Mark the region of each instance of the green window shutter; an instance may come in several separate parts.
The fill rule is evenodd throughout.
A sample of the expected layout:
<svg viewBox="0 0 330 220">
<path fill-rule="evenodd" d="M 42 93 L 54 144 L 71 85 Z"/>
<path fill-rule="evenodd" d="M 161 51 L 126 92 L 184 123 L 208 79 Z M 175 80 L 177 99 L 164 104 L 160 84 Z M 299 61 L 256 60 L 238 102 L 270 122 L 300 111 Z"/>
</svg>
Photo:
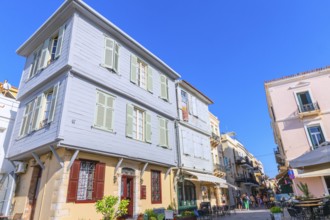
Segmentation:
<svg viewBox="0 0 330 220">
<path fill-rule="evenodd" d="M 105 44 L 104 53 L 105 51 L 104 58 L 104 67 L 108 68 L 113 69 L 114 63 L 113 64 L 114 58 L 114 43 L 115 43 L 113 39 L 106 37 L 105 38 Z"/>
<path fill-rule="evenodd" d="M 26 105 L 24 113 L 22 122 L 21 126 L 20 135 L 21 136 L 27 133 L 27 132 L 29 125 L 30 121 L 29 123 L 29 115 L 32 110 L 32 103 L 35 101 L 32 101 Z"/>
<path fill-rule="evenodd" d="M 160 75 L 161 87 L 161 95 L 160 97 L 165 100 L 168 100 L 168 91 L 167 84 L 167 80 L 166 76 L 162 75 Z"/>
<path fill-rule="evenodd" d="M 167 131 L 166 125 L 167 123 L 165 119 L 163 118 L 159 118 L 160 132 L 160 146 L 167 147 L 167 138 L 166 129 Z"/>
<path fill-rule="evenodd" d="M 116 72 L 118 72 L 119 58 L 119 44 L 115 42 L 114 53 L 114 61 L 113 70 Z"/>
<path fill-rule="evenodd" d="M 35 103 L 35 105 L 33 113 L 32 125 L 32 129 L 33 131 L 38 129 L 40 126 L 40 122 L 42 107 L 43 95 L 39 95 L 36 100 Z"/>
<path fill-rule="evenodd" d="M 49 45 L 50 39 L 47 39 L 44 43 L 42 48 L 41 53 L 39 60 L 38 66 L 38 70 L 45 69 L 43 68 L 47 67 L 48 62 L 50 57 L 49 49 Z"/>
<path fill-rule="evenodd" d="M 152 93 L 153 91 L 153 75 L 152 70 L 150 66 L 148 66 L 148 74 L 147 87 L 148 91 Z"/>
<path fill-rule="evenodd" d="M 31 132 L 31 130 L 32 124 L 31 126 L 32 120 L 32 116 L 35 103 L 35 100 L 34 100 L 30 102 L 28 108 L 27 118 L 24 134 L 27 134 Z"/>
<path fill-rule="evenodd" d="M 106 100 L 105 95 L 101 92 L 97 91 L 97 96 L 96 109 L 95 126 L 99 127 L 103 127 L 104 126 L 105 110 L 105 104 Z"/>
<path fill-rule="evenodd" d="M 146 112 L 145 114 L 146 118 L 145 123 L 145 141 L 149 143 L 151 143 L 151 133 L 152 135 L 151 130 L 151 116 L 150 114 Z"/>
<path fill-rule="evenodd" d="M 131 57 L 131 74 L 130 78 L 131 82 L 134 82 L 132 83 L 137 84 L 137 57 L 132 54 Z"/>
<path fill-rule="evenodd" d="M 56 107 L 58 95 L 59 85 L 59 81 L 55 86 L 54 84 L 53 90 L 53 94 L 51 104 L 49 115 L 47 123 L 49 123 L 53 121 L 54 119 Z"/>
<path fill-rule="evenodd" d="M 126 136 L 132 138 L 133 134 L 133 113 L 134 109 L 132 105 L 128 104 L 127 103 L 127 107 L 126 122 Z"/>
<path fill-rule="evenodd" d="M 113 105 L 114 101 L 114 97 L 113 97 L 109 95 L 107 95 L 106 100 L 106 106 L 105 123 L 105 128 L 109 130 L 113 130 L 113 123 L 114 113 L 113 115 L 114 110 Z"/>
<path fill-rule="evenodd" d="M 65 29 L 65 25 L 61 26 L 63 27 L 60 27 L 58 35 L 58 40 L 56 48 L 55 57 L 56 60 L 61 54 L 63 42 L 64 35 Z"/>
</svg>

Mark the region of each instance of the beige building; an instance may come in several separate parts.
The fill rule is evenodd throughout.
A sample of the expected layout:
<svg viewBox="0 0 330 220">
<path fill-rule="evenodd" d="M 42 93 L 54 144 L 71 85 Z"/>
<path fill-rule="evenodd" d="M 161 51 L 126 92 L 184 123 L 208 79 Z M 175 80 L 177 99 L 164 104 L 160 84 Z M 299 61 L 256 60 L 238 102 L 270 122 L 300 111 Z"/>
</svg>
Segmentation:
<svg viewBox="0 0 330 220">
<path fill-rule="evenodd" d="M 231 204 L 235 204 L 235 197 L 244 193 L 250 194 L 249 195 L 258 193 L 263 182 L 263 176 L 264 176 L 262 163 L 253 156 L 244 146 L 244 145 L 234 138 L 234 134 L 235 133 L 232 132 L 221 135 L 221 141 L 223 150 L 224 158 L 224 165 L 227 171 L 226 180 L 233 186 L 229 188 L 229 199 Z"/>
<path fill-rule="evenodd" d="M 280 190 L 288 190 L 289 186 L 293 185 L 293 190 L 296 195 L 302 195 L 296 184 L 307 183 L 312 194 L 316 196 L 328 195 L 330 188 L 330 147 L 329 143 L 330 133 L 330 104 L 329 100 L 330 88 L 330 68 L 326 67 L 289 76 L 265 82 L 265 86 L 268 108 L 276 144 L 275 155 L 280 174 L 277 177 L 280 182 Z M 295 177 L 291 183 L 292 175 L 288 177 L 288 172 L 292 167 Z"/>
<path fill-rule="evenodd" d="M 224 165 L 223 162 L 224 157 L 223 156 L 223 150 L 221 145 L 220 128 L 220 122 L 218 118 L 213 114 L 210 111 L 209 116 L 210 114 L 211 135 L 210 139 L 211 147 L 211 152 L 213 164 L 213 174 L 217 177 L 225 179 L 226 177 L 226 170 Z M 229 200 L 228 185 L 226 184 L 220 184 L 219 186 L 215 188 L 216 205 L 218 206 L 223 205 L 227 205 L 229 204 Z"/>
</svg>

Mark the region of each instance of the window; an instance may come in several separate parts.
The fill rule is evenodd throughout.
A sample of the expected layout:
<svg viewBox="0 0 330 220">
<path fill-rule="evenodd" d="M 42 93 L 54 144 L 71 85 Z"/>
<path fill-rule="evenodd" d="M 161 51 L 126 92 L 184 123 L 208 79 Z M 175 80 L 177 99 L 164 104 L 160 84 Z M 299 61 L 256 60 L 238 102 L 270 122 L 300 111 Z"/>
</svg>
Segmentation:
<svg viewBox="0 0 330 220">
<path fill-rule="evenodd" d="M 144 62 L 133 55 L 131 55 L 131 82 L 132 82 L 142 88 L 149 91 L 150 92 L 152 92 L 153 88 L 152 77 L 152 69 Z"/>
<path fill-rule="evenodd" d="M 298 99 L 300 112 L 304 112 L 311 111 L 315 110 L 310 95 L 308 91 L 303 92 L 297 93 L 297 97 Z"/>
<path fill-rule="evenodd" d="M 168 120 L 165 119 L 160 117 L 159 120 L 160 136 L 160 146 L 164 147 L 168 147 L 169 146 L 169 142 L 168 138 L 169 140 L 168 129 Z"/>
<path fill-rule="evenodd" d="M 144 141 L 144 137 L 145 121 L 145 116 L 144 111 L 141 110 L 137 108 L 134 108 L 133 115 L 133 137 L 134 139 Z"/>
<path fill-rule="evenodd" d="M 113 129 L 114 107 L 113 108 L 114 103 L 114 97 L 103 92 L 99 91 L 97 91 L 96 110 L 94 126 L 103 129 L 112 131 Z"/>
<path fill-rule="evenodd" d="M 67 199 L 68 202 L 93 202 L 102 199 L 104 193 L 105 163 L 99 163 L 94 161 L 80 160 L 75 160 L 71 168 L 70 173 L 68 190 Z"/>
<path fill-rule="evenodd" d="M 105 37 L 105 44 L 104 49 L 105 47 L 104 54 L 104 61 L 103 66 L 107 68 L 114 70 L 112 71 L 118 72 L 119 56 L 119 44 L 115 41 L 112 39 L 108 37 Z"/>
<path fill-rule="evenodd" d="M 56 60 L 60 56 L 62 48 L 64 32 L 65 30 L 65 26 L 62 26 L 56 33 L 49 38 L 45 40 L 45 42 L 35 51 L 33 55 L 34 57 L 33 61 L 31 65 L 29 76 L 28 78 L 31 78 L 43 69 L 47 67 L 50 63 Z"/>
<path fill-rule="evenodd" d="M 324 142 L 325 142 L 325 140 L 321 127 L 318 125 L 314 126 L 311 126 L 307 128 L 308 132 L 312 145 L 314 149 L 318 148 L 318 146 Z"/>
<path fill-rule="evenodd" d="M 168 80 L 166 76 L 164 75 L 160 75 L 161 89 L 161 93 L 160 98 L 161 98 L 167 101 L 169 100 L 168 87 Z"/>
<path fill-rule="evenodd" d="M 151 200 L 152 204 L 159 203 L 163 202 L 162 201 L 161 190 L 161 173 L 160 171 L 156 171 L 152 170 L 151 173 Z"/>
<path fill-rule="evenodd" d="M 134 139 L 151 143 L 151 115 L 145 111 L 137 107 L 135 107 L 131 105 L 127 105 L 127 113 L 126 132 L 126 136 L 131 138 Z"/>
<path fill-rule="evenodd" d="M 188 93 L 182 90 L 181 91 L 181 106 L 182 114 L 182 118 L 184 121 L 188 121 L 189 119 L 188 104 Z"/>
<path fill-rule="evenodd" d="M 54 117 L 58 92 L 59 84 L 58 82 L 55 86 L 47 90 L 38 96 L 26 105 L 24 113 L 20 132 L 20 136 L 24 136 L 32 131 L 37 130 L 43 127 L 47 124 L 53 121 Z"/>
<path fill-rule="evenodd" d="M 185 206 L 196 205 L 196 192 L 195 185 L 191 182 L 187 180 L 180 182 L 178 182 L 178 196 L 179 206 Z"/>
</svg>

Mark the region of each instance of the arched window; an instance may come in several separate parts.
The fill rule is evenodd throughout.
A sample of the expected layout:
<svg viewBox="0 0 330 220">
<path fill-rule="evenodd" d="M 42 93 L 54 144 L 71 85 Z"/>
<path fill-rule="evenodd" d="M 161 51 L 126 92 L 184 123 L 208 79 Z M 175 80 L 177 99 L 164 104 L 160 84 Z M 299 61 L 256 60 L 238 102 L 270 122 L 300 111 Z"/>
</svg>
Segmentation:
<svg viewBox="0 0 330 220">
<path fill-rule="evenodd" d="M 135 170 L 130 168 L 122 168 L 121 174 L 123 175 L 134 176 L 135 174 Z"/>
<path fill-rule="evenodd" d="M 178 194 L 179 206 L 187 206 L 196 205 L 196 192 L 195 185 L 191 182 L 186 180 L 182 182 L 178 182 Z"/>
</svg>

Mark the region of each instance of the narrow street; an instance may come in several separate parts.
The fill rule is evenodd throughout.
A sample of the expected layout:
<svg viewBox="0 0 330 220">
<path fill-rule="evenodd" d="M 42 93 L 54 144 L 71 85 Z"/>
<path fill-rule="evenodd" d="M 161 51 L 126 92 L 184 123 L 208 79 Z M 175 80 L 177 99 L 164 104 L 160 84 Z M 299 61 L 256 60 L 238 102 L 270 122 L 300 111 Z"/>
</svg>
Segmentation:
<svg viewBox="0 0 330 220">
<path fill-rule="evenodd" d="M 270 211 L 267 209 L 257 209 L 253 210 L 253 209 L 248 211 L 244 210 L 241 211 L 237 210 L 236 213 L 237 214 L 233 213 L 230 215 L 229 215 L 218 217 L 219 219 L 226 220 L 270 220 Z"/>
</svg>

